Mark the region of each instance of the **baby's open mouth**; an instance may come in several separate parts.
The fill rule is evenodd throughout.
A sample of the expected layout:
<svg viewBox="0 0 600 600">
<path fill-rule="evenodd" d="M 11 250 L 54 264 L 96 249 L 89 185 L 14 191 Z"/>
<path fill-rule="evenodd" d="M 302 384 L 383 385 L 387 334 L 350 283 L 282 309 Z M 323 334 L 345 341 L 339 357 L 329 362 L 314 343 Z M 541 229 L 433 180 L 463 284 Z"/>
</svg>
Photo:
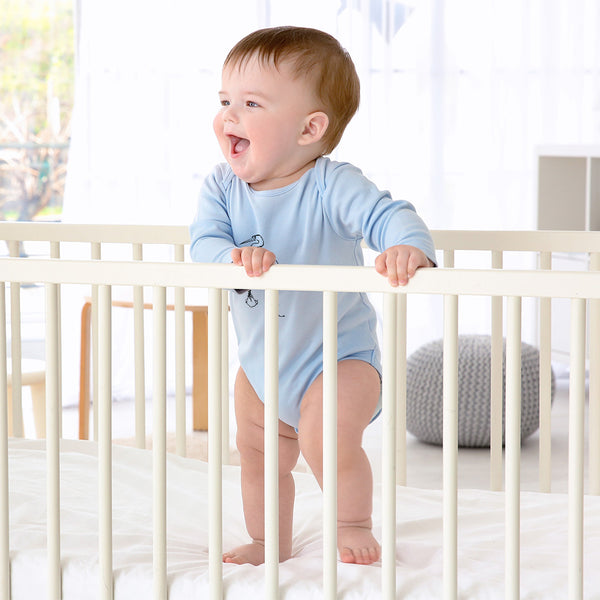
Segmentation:
<svg viewBox="0 0 600 600">
<path fill-rule="evenodd" d="M 245 151 L 249 147 L 250 143 L 249 139 L 241 138 L 236 136 L 230 135 L 229 138 L 231 142 L 231 147 L 232 155 L 238 155 Z"/>
</svg>

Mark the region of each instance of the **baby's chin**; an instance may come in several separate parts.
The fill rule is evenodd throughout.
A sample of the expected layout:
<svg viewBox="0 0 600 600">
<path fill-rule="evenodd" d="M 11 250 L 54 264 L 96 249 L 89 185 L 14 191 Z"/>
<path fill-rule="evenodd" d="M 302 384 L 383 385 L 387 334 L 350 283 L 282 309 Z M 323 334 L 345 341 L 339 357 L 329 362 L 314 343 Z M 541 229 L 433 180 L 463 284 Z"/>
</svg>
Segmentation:
<svg viewBox="0 0 600 600">
<path fill-rule="evenodd" d="M 245 183 L 254 188 L 254 184 L 259 186 L 262 180 L 259 178 L 255 178 L 248 174 L 242 166 L 237 162 L 228 158 L 227 161 L 233 172 L 237 177 Z"/>
</svg>

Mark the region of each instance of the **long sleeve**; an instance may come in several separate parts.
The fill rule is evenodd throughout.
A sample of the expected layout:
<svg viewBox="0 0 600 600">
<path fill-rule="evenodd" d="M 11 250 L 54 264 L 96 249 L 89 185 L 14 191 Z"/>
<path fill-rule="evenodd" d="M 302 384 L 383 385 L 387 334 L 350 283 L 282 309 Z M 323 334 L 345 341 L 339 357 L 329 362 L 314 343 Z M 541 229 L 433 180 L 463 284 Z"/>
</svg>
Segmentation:
<svg viewBox="0 0 600 600">
<path fill-rule="evenodd" d="M 355 167 L 346 163 L 330 163 L 322 163 L 326 170 L 322 179 L 324 207 L 333 228 L 343 238 L 363 238 L 369 247 L 379 252 L 383 252 L 391 246 L 405 244 L 419 248 L 436 264 L 435 248 L 428 228 L 416 212 L 414 206 L 407 201 L 393 200 L 388 192 L 380 190 Z"/>
<path fill-rule="evenodd" d="M 235 247 L 226 198 L 227 170 L 223 164 L 216 166 L 210 175 L 206 178 L 201 189 L 196 217 L 190 228 L 190 237 L 191 241 L 190 254 L 193 261 L 198 262 L 231 262 L 231 250 Z"/>
</svg>

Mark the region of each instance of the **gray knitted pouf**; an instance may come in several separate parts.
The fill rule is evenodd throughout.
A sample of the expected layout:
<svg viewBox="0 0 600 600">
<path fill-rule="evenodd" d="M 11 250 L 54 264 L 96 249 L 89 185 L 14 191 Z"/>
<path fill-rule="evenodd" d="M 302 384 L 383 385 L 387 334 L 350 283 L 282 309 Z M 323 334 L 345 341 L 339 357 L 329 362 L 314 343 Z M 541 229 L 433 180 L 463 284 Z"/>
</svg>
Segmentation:
<svg viewBox="0 0 600 600">
<path fill-rule="evenodd" d="M 458 339 L 458 445 L 462 447 L 490 447 L 490 388 L 491 337 L 486 335 L 461 335 Z M 421 347 L 407 359 L 407 430 L 421 441 L 441 445 L 443 437 L 443 340 L 437 340 Z M 537 348 L 522 342 L 521 351 L 522 370 L 521 401 L 521 441 L 535 432 L 539 425 L 539 352 Z M 505 353 L 503 363 L 503 441 L 504 435 L 505 367 Z M 554 396 L 555 378 L 552 372 L 552 401 Z"/>
</svg>

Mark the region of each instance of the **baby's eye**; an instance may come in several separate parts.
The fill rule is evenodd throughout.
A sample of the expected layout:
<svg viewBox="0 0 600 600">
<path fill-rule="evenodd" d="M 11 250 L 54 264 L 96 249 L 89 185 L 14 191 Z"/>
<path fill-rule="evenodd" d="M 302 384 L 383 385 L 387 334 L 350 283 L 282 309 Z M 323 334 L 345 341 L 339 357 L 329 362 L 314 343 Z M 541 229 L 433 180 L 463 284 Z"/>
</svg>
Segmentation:
<svg viewBox="0 0 600 600">
<path fill-rule="evenodd" d="M 247 101 L 246 104 L 247 108 L 248 107 L 254 108 L 260 106 L 255 102 L 251 101 Z"/>
<path fill-rule="evenodd" d="M 231 103 L 227 100 L 222 99 L 221 101 L 220 99 L 220 105 L 223 106 L 229 106 L 230 104 Z"/>
</svg>

